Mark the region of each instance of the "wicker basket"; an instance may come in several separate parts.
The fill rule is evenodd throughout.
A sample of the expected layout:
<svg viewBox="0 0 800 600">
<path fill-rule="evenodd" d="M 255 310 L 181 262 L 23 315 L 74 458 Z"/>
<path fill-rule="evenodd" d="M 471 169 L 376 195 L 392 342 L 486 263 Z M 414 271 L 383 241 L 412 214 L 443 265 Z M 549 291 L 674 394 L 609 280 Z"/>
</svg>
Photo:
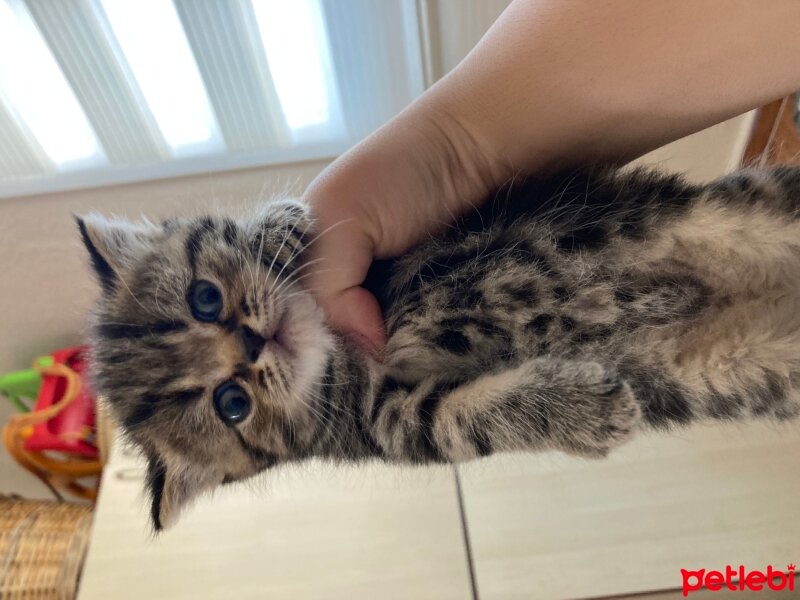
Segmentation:
<svg viewBox="0 0 800 600">
<path fill-rule="evenodd" d="M 80 572 L 88 544 L 91 524 L 91 507 L 73 504 L 15 499 L 0 497 L 0 600 L 71 600 L 75 595 Z"/>
</svg>

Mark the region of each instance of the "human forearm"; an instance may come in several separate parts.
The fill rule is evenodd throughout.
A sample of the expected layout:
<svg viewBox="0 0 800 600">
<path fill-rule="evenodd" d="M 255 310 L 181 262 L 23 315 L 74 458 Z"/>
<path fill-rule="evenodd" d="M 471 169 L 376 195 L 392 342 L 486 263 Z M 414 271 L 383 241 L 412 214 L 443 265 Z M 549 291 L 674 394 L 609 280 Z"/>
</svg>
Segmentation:
<svg viewBox="0 0 800 600">
<path fill-rule="evenodd" d="M 796 35 L 800 17 L 800 1 L 772 0 L 766 4 L 747 0 L 661 0 L 652 3 L 635 0 L 515 0 L 464 62 L 430 92 L 436 103 L 450 108 L 507 170 L 537 170 L 566 163 L 628 160 L 663 144 L 723 120 L 795 90 L 800 84 L 800 36 Z"/>
</svg>

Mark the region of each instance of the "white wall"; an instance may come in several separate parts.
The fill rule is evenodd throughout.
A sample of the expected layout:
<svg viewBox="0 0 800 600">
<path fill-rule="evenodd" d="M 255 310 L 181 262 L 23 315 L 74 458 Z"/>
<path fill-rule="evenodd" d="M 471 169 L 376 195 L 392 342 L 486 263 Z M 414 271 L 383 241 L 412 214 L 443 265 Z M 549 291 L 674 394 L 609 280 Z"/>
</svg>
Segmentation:
<svg viewBox="0 0 800 600">
<path fill-rule="evenodd" d="M 755 114 L 754 110 L 662 147 L 638 159 L 634 164 L 650 165 L 659 168 L 683 173 L 689 178 L 698 182 L 709 181 L 738 167 L 748 140 Z"/>
</svg>

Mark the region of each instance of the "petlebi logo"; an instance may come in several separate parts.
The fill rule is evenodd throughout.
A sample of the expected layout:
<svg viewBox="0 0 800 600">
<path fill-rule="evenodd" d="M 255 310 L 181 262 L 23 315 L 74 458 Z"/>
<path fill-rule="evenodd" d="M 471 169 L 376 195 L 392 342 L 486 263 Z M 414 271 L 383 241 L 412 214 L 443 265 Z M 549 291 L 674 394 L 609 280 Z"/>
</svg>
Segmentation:
<svg viewBox="0 0 800 600">
<path fill-rule="evenodd" d="M 683 581 L 683 597 L 687 596 L 690 592 L 699 590 L 704 587 L 710 591 L 719 591 L 723 590 L 736 591 L 761 591 L 765 589 L 776 591 L 788 590 L 792 592 L 795 588 L 795 566 L 793 563 L 786 566 L 786 570 L 768 565 L 765 571 L 754 570 L 748 571 L 742 564 L 735 568 L 728 564 L 724 571 L 700 569 L 692 570 L 681 569 Z"/>
</svg>

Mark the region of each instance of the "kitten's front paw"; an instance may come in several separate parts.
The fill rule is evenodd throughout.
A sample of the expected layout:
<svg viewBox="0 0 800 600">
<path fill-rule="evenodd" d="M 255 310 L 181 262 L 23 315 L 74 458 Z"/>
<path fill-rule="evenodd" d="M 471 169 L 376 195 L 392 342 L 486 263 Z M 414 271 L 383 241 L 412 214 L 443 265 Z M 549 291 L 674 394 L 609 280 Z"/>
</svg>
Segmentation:
<svg viewBox="0 0 800 600">
<path fill-rule="evenodd" d="M 592 375 L 584 381 L 579 393 L 573 399 L 572 408 L 576 410 L 573 423 L 564 430 L 566 434 L 561 441 L 561 448 L 568 453 L 589 457 L 603 457 L 612 449 L 626 442 L 633 436 L 641 418 L 641 410 L 630 387 L 616 372 L 594 363 L 591 370 Z"/>
</svg>

